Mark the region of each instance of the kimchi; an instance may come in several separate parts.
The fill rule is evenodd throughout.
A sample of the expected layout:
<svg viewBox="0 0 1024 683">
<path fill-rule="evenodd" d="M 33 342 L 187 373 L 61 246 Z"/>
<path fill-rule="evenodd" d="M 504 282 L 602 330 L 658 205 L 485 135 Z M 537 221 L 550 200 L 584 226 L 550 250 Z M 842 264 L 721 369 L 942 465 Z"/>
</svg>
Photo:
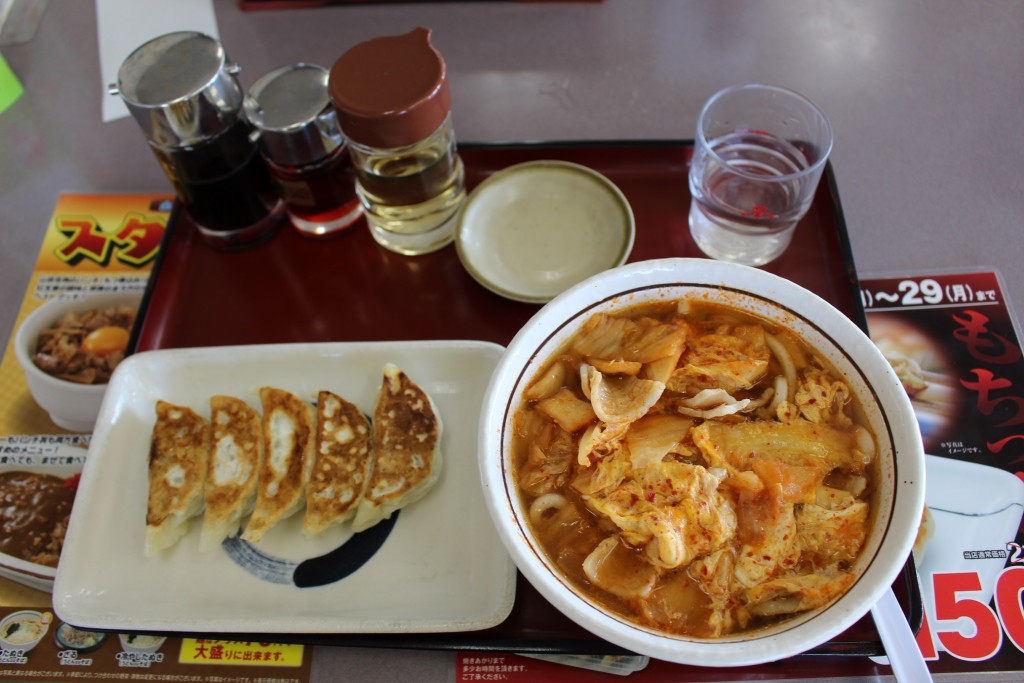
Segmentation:
<svg viewBox="0 0 1024 683">
<path fill-rule="evenodd" d="M 513 449 L 518 485 L 534 534 L 549 559 L 579 591 L 624 618 L 649 628 L 703 638 L 716 638 L 763 627 L 836 601 L 856 580 L 853 570 L 872 520 L 876 446 L 861 409 L 844 380 L 818 352 L 788 330 L 744 312 L 718 304 L 682 301 L 660 303 L 591 316 L 564 347 L 545 363 L 525 389 L 514 423 Z"/>
</svg>

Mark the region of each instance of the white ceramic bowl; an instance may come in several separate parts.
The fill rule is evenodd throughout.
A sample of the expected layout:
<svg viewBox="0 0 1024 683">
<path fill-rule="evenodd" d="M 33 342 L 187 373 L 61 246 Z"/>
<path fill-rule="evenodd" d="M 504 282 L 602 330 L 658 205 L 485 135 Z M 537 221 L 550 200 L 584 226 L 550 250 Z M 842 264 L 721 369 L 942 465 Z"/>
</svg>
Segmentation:
<svg viewBox="0 0 1024 683">
<path fill-rule="evenodd" d="M 10 614 L 0 622 L 0 648 L 4 651 L 20 651 L 27 652 L 31 650 L 46 636 L 53 616 L 48 612 L 42 613 L 32 610 L 21 610 Z M 19 629 L 20 635 L 17 631 L 6 637 L 4 636 L 15 622 L 20 621 L 36 630 L 28 637 L 23 629 Z"/>
<path fill-rule="evenodd" d="M 79 629 L 67 623 L 62 623 L 55 631 L 54 638 L 56 646 L 62 650 L 73 650 L 79 653 L 86 653 L 98 649 L 106 640 L 107 634 L 103 632 Z"/>
<path fill-rule="evenodd" d="M 629 264 L 592 277 L 555 298 L 541 309 L 512 340 L 492 377 L 483 406 L 478 453 L 485 498 L 497 530 L 521 572 L 546 599 L 576 623 L 609 642 L 643 655 L 678 663 L 708 666 L 743 666 L 789 657 L 827 642 L 863 617 L 900 574 L 912 549 L 924 505 L 924 457 L 919 430 L 908 398 L 888 363 L 867 336 L 843 314 L 816 295 L 784 279 L 754 268 L 704 259 L 666 259 Z M 858 578 L 845 595 L 828 607 L 798 615 L 774 627 L 712 640 L 675 635 L 640 626 L 610 612 L 578 591 L 554 568 L 533 536 L 517 490 L 509 451 L 511 418 L 522 402 L 522 391 L 553 353 L 593 314 L 657 300 L 674 300 L 692 296 L 728 304 L 785 326 L 818 350 L 840 371 L 864 408 L 879 443 L 880 477 L 875 518 L 858 560 L 852 569 Z"/>
<path fill-rule="evenodd" d="M 140 293 L 102 293 L 71 300 L 57 299 L 48 301 L 28 315 L 19 327 L 15 335 L 15 356 L 24 370 L 27 383 L 35 401 L 45 410 L 56 425 L 71 432 L 90 432 L 93 428 L 108 384 L 80 384 L 55 377 L 38 368 L 32 361 L 39 335 L 70 311 L 84 312 L 114 305 L 131 305 L 138 308 L 141 298 Z"/>
<path fill-rule="evenodd" d="M 123 650 L 128 653 L 151 654 L 160 650 L 167 638 L 158 636 L 127 634 L 121 633 L 119 639 Z"/>
</svg>

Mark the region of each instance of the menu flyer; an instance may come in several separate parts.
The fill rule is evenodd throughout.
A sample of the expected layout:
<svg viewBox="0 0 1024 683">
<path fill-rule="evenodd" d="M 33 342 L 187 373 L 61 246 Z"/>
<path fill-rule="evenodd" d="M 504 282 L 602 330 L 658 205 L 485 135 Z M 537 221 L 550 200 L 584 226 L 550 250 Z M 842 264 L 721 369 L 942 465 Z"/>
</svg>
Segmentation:
<svg viewBox="0 0 1024 683">
<path fill-rule="evenodd" d="M 306 683 L 311 673 L 311 649 L 301 645 L 154 636 L 149 634 L 84 631 L 61 621 L 52 608 L 51 587 L 56 558 L 33 555 L 34 563 L 13 555 L 20 531 L 26 518 L 17 502 L 42 502 L 39 508 L 72 492 L 86 458 L 90 434 L 61 428 L 35 400 L 14 350 L 15 332 L 31 313 L 53 299 L 78 299 L 101 293 L 143 293 L 171 213 L 172 196 L 141 194 L 104 195 L 61 194 L 45 232 L 38 257 L 0 365 L 0 511 L 3 533 L 0 537 L 0 680 L 13 683 L 40 680 L 185 682 L 198 683 Z M 60 537 L 66 522 L 58 515 L 45 533 Z M 24 494 L 29 485 L 38 487 L 30 498 Z"/>
<path fill-rule="evenodd" d="M 1024 563 L 1022 517 L 1024 510 L 1024 362 L 1015 317 L 997 271 L 861 278 L 861 293 L 871 337 L 893 366 L 910 398 L 920 425 L 926 456 L 926 512 L 922 546 L 916 552 L 925 618 L 917 639 L 933 673 L 1024 672 Z"/>
</svg>

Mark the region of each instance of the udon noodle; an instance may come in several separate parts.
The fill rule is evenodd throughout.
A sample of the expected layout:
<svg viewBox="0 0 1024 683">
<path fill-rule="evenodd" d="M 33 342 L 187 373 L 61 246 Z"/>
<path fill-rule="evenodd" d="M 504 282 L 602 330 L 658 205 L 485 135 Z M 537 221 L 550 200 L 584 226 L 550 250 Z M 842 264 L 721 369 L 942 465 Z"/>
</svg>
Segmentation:
<svg viewBox="0 0 1024 683">
<path fill-rule="evenodd" d="M 656 304 L 593 316 L 529 383 L 515 418 L 512 442 L 518 485 L 533 530 L 545 553 L 577 590 L 626 619 L 652 629 L 713 639 L 757 628 L 832 603 L 856 580 L 851 569 L 864 543 L 872 514 L 874 439 L 847 384 L 820 354 L 789 332 L 759 318 L 721 305 L 683 301 Z"/>
</svg>

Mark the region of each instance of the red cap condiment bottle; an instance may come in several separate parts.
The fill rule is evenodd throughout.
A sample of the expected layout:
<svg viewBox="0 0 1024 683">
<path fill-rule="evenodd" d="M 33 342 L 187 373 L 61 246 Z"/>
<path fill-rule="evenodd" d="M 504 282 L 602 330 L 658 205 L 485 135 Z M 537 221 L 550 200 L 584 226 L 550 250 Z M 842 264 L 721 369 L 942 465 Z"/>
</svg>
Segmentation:
<svg viewBox="0 0 1024 683">
<path fill-rule="evenodd" d="M 395 252 L 411 255 L 427 253 L 449 244 L 454 238 L 457 213 L 465 198 L 463 165 L 457 153 L 451 121 L 451 98 L 444 59 L 431 43 L 431 31 L 422 27 L 405 34 L 375 38 L 352 47 L 335 62 L 329 74 L 329 92 L 342 131 L 347 139 L 357 178 L 357 187 L 371 232 L 379 244 Z"/>
</svg>

